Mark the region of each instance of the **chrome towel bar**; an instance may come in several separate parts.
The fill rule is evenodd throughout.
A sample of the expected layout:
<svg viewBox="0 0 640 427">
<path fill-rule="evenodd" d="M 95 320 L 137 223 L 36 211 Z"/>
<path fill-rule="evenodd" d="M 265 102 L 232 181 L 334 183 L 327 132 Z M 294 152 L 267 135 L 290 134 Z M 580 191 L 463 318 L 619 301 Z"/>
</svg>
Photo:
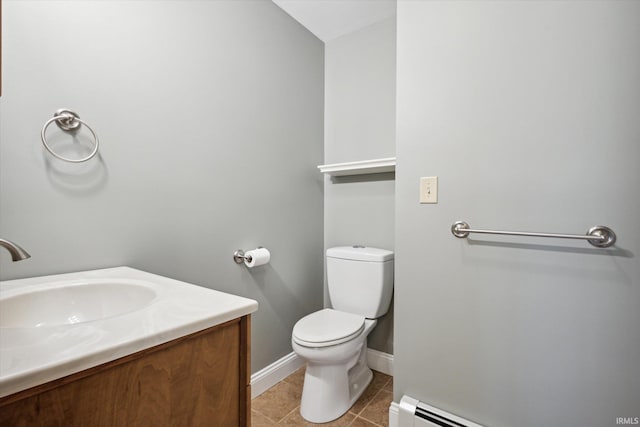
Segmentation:
<svg viewBox="0 0 640 427">
<path fill-rule="evenodd" d="M 586 240 L 593 246 L 601 248 L 606 248 L 612 246 L 616 241 L 616 236 L 612 229 L 605 226 L 596 226 L 589 229 L 585 235 L 546 233 L 513 231 L 489 230 L 471 229 L 468 223 L 461 221 L 457 221 L 451 226 L 451 231 L 454 236 L 460 238 L 466 238 L 471 233 L 509 235 L 556 238 L 571 239 L 577 239 Z"/>
</svg>

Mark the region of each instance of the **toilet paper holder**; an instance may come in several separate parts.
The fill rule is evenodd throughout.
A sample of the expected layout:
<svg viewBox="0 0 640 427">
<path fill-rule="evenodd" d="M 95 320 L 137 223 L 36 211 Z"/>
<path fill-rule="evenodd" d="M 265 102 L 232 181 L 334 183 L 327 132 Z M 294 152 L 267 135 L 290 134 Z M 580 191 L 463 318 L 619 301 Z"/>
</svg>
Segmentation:
<svg viewBox="0 0 640 427">
<path fill-rule="evenodd" d="M 239 249 L 234 252 L 233 257 L 235 263 L 240 264 L 244 263 L 246 261 L 251 263 L 252 259 L 251 255 L 246 255 L 245 257 L 245 253 L 243 250 Z M 262 249 L 263 247 L 258 245 L 257 249 Z"/>
</svg>

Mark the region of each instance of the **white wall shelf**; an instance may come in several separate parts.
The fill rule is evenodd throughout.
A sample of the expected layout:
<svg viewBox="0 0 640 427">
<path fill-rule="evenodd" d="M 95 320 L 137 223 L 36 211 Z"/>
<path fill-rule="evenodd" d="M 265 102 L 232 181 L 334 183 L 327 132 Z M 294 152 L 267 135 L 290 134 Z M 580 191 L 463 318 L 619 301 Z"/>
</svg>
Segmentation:
<svg viewBox="0 0 640 427">
<path fill-rule="evenodd" d="M 317 166 L 321 172 L 333 176 L 341 176 L 367 174 L 383 173 L 395 171 L 396 161 L 396 157 L 386 158 L 351 162 L 321 165 Z"/>
</svg>

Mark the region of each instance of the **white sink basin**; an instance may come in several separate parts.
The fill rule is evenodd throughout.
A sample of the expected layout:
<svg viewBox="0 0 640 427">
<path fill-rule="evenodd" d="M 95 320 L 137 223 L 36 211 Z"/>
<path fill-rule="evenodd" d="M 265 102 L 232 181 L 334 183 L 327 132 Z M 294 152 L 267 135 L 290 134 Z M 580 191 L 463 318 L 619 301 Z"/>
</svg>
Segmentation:
<svg viewBox="0 0 640 427">
<path fill-rule="evenodd" d="M 239 317 L 252 313 L 259 307 L 256 301 L 126 267 L 104 269 L 4 281 L 0 281 L 0 398 L 79 372 L 230 321 L 238 321 Z"/>
<path fill-rule="evenodd" d="M 156 292 L 152 289 L 143 285 L 104 281 L 100 282 L 88 282 L 30 291 L 13 296 L 3 296 L 0 300 L 0 328 L 25 328 L 55 326 L 88 322 L 125 314 L 144 308 L 156 297 Z"/>
</svg>

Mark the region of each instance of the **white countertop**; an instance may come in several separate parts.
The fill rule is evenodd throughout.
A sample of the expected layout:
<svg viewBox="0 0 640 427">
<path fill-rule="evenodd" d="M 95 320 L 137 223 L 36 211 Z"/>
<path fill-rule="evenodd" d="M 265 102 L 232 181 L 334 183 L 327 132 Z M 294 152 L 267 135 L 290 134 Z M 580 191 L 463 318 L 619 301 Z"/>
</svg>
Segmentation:
<svg viewBox="0 0 640 427">
<path fill-rule="evenodd" d="M 156 293 L 156 297 L 142 309 L 112 317 L 80 323 L 52 326 L 30 327 L 0 327 L 0 398 L 122 357 L 225 322 L 257 311 L 258 305 L 256 301 L 126 267 L 118 267 L 106 269 L 6 281 L 0 282 L 0 297 L 12 296 L 63 284 L 76 284 L 98 279 L 113 279 L 119 282 L 128 281 L 152 288 Z"/>
</svg>

